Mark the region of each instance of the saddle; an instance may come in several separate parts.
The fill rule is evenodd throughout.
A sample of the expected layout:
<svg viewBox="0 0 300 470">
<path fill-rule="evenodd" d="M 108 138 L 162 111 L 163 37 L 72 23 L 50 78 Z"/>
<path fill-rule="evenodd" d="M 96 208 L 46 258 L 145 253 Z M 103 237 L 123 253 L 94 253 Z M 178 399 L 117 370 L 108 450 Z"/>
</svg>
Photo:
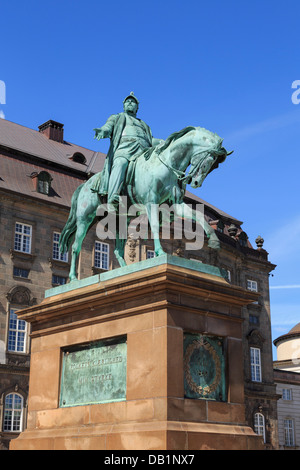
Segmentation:
<svg viewBox="0 0 300 470">
<path fill-rule="evenodd" d="M 124 184 L 125 189 L 126 187 L 129 194 L 128 194 L 131 199 L 131 201 L 134 205 L 133 191 L 132 187 L 134 179 L 135 170 L 137 158 L 143 154 L 139 154 L 135 156 L 129 161 Z M 99 190 L 102 172 L 99 172 L 92 188 L 91 189 L 92 192 L 95 192 L 99 194 L 99 196 L 103 196 L 105 195 L 100 194 Z"/>
</svg>

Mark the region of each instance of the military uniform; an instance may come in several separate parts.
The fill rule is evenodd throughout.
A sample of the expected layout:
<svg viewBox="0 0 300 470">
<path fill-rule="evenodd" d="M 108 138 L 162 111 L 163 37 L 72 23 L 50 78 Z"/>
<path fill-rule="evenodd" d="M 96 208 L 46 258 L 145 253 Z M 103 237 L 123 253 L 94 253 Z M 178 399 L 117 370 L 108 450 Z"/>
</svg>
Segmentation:
<svg viewBox="0 0 300 470">
<path fill-rule="evenodd" d="M 106 136 L 110 137 L 111 143 L 105 162 L 104 166 L 98 186 L 94 188 L 99 194 L 104 195 L 108 194 L 108 202 L 115 202 L 116 197 L 120 195 L 122 190 L 129 161 L 139 155 L 147 148 L 152 147 L 152 135 L 150 127 L 141 120 L 124 112 L 110 116 L 105 125 L 100 128 L 104 131 Z M 125 98 L 124 102 L 129 98 L 134 98 L 138 104 L 136 97 L 132 94 Z"/>
</svg>

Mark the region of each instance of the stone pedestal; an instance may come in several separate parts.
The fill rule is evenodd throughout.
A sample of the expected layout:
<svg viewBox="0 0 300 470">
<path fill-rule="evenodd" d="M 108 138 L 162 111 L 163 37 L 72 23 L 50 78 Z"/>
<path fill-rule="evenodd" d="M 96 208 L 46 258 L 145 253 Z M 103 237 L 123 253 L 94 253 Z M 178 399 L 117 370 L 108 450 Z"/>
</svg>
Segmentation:
<svg viewBox="0 0 300 470">
<path fill-rule="evenodd" d="M 18 316 L 31 324 L 31 362 L 27 429 L 11 442 L 11 450 L 62 450 L 66 449 L 145 450 L 256 449 L 263 448 L 262 440 L 245 423 L 241 307 L 257 299 L 257 295 L 227 283 L 218 269 L 175 257 L 168 256 L 146 261 L 48 291 L 45 300 L 39 305 L 20 311 Z M 99 389 L 104 390 L 103 381 L 116 392 L 115 374 L 120 374 L 122 360 L 126 378 L 120 379 L 125 390 L 109 397 L 95 394 L 89 403 L 80 403 L 77 395 L 70 407 L 69 382 L 78 387 L 85 381 L 99 384 Z M 93 362 L 79 359 L 78 350 L 84 354 L 96 345 L 111 344 L 110 340 L 127 348 L 119 352 Z M 85 369 L 81 378 L 80 369 Z M 102 365 L 106 367 L 100 375 Z M 74 395 L 80 390 L 75 388 Z"/>
</svg>

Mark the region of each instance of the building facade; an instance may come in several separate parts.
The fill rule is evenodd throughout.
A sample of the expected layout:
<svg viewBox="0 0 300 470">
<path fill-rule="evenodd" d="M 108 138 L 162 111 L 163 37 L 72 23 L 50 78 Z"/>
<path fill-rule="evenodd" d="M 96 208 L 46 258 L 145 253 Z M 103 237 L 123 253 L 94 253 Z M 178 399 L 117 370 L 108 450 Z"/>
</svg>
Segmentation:
<svg viewBox="0 0 300 470">
<path fill-rule="evenodd" d="M 83 182 L 103 168 L 105 154 L 80 147 L 65 141 L 63 125 L 50 120 L 34 130 L 0 119 L 0 215 L 1 221 L 0 286 L 0 446 L 7 450 L 10 439 L 15 438 L 26 426 L 26 415 L 30 361 L 30 333 L 28 325 L 18 319 L 15 311 L 43 301 L 45 289 L 68 282 L 68 274 L 70 267 L 70 253 L 62 255 L 59 250 L 59 238 L 68 216 L 73 192 Z M 164 249 L 168 253 L 224 268 L 228 275 L 228 282 L 260 293 L 259 301 L 243 309 L 244 381 L 247 422 L 257 433 L 262 435 L 267 448 L 273 449 L 278 447 L 277 427 L 277 394 L 273 371 L 269 291 L 269 274 L 275 267 L 269 260 L 260 237 L 255 241 L 258 246 L 254 249 L 242 227 L 242 222 L 187 191 L 185 201 L 191 205 L 204 204 L 205 218 L 216 232 L 221 243 L 221 250 L 217 252 L 209 248 L 206 238 L 202 250 L 186 250 L 186 240 L 173 238 L 161 241 Z M 78 274 L 81 279 L 119 266 L 114 254 L 114 240 L 101 240 L 97 237 L 96 225 L 91 228 L 84 241 L 78 264 Z M 125 253 L 127 264 L 154 256 L 153 241 L 128 238 Z"/>
<path fill-rule="evenodd" d="M 274 343 L 277 349 L 277 359 L 274 363 L 274 378 L 280 399 L 278 401 L 278 428 L 279 450 L 300 450 L 300 322 L 286 334 L 274 340 Z"/>
</svg>

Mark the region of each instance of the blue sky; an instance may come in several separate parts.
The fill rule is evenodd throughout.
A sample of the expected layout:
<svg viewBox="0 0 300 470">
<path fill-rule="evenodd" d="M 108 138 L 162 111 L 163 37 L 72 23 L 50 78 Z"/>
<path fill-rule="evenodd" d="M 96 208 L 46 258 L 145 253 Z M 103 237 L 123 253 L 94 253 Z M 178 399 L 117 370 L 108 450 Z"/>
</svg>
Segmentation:
<svg viewBox="0 0 300 470">
<path fill-rule="evenodd" d="M 210 174 L 202 188 L 193 192 L 244 222 L 243 227 L 254 246 L 258 234 L 265 239 L 264 247 L 270 254 L 269 259 L 278 266 L 270 278 L 273 339 L 286 332 L 300 321 L 299 309 L 300 303 L 299 249 L 300 233 L 299 194 L 300 156 L 299 146 L 300 124 L 300 105 L 292 103 L 292 82 L 300 80 L 299 59 L 299 28 L 300 4 L 298 0 L 275 1 L 265 0 L 246 2 L 232 0 L 208 2 L 199 0 L 121 1 L 108 2 L 89 0 L 84 2 L 66 0 L 45 2 L 25 1 L 2 2 L 0 13 L 1 18 L 0 79 L 6 84 L 6 98 L 0 109 L 8 120 L 33 128 L 50 119 L 64 123 L 66 140 L 106 153 L 108 143 L 95 141 L 92 129 L 103 124 L 109 115 L 121 111 L 123 98 L 133 90 L 140 101 L 139 116 L 149 124 L 155 137 L 165 138 L 171 133 L 189 125 L 202 126 L 223 136 L 226 149 L 235 151 L 218 170 Z"/>
</svg>

